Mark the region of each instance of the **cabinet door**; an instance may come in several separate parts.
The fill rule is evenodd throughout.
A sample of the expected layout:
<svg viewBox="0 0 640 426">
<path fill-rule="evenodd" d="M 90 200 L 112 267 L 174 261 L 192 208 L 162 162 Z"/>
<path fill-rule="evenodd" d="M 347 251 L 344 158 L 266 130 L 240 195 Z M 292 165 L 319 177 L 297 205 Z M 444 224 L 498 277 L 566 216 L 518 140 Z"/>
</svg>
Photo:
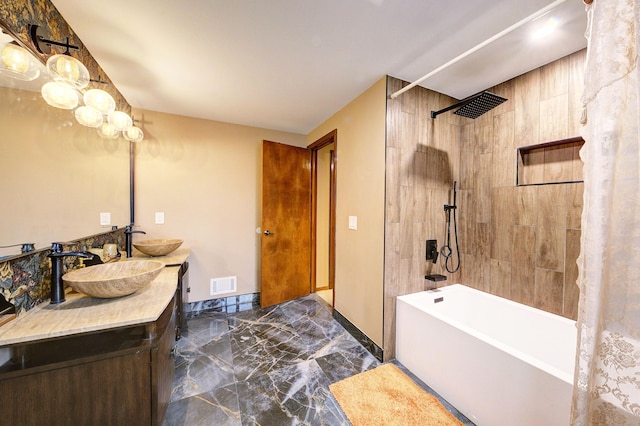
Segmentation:
<svg viewBox="0 0 640 426">
<path fill-rule="evenodd" d="M 175 344 L 176 328 L 176 313 L 173 304 L 170 304 L 171 308 L 171 317 L 156 347 L 151 350 L 151 363 L 152 369 L 151 376 L 152 420 L 152 425 L 161 425 L 171 396 L 175 372 L 175 362 L 173 354 L 173 348 Z"/>
<path fill-rule="evenodd" d="M 151 419 L 149 389 L 149 354 L 147 350 L 120 356 L 22 376 L 0 381 L 1 406 L 0 423 L 18 425 L 139 425 L 149 424 Z"/>
</svg>

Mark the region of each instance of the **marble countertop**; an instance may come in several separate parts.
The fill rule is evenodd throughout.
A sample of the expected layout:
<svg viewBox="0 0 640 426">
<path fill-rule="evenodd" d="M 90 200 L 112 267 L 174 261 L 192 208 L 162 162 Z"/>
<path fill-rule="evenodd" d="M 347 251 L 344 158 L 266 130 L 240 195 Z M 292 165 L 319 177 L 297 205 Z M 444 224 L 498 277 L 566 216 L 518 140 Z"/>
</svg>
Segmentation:
<svg viewBox="0 0 640 426">
<path fill-rule="evenodd" d="M 67 290 L 65 302 L 58 305 L 51 305 L 47 302 L 41 304 L 0 327 L 0 346 L 22 343 L 51 338 L 148 323 L 156 320 L 170 302 L 176 291 L 179 266 L 167 266 L 147 287 L 127 296 L 110 299 L 92 298 L 83 294 Z M 190 253 L 188 248 L 182 247 L 166 256 L 155 257 L 151 259 L 162 261 L 167 265 L 179 265 L 187 259 Z M 131 260 L 138 259 L 151 258 L 135 251 Z"/>
</svg>

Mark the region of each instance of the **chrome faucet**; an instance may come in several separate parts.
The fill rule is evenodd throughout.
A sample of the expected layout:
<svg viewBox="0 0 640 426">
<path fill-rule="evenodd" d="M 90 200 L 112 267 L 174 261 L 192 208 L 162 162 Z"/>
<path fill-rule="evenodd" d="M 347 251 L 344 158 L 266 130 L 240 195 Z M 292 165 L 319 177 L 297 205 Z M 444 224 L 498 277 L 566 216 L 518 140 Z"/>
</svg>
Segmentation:
<svg viewBox="0 0 640 426">
<path fill-rule="evenodd" d="M 51 252 L 48 256 L 51 260 L 51 304 L 59 304 L 65 301 L 65 296 L 62 278 L 63 272 L 63 258 L 69 256 L 91 259 L 93 258 L 93 254 L 86 252 L 62 252 L 62 243 L 52 243 Z"/>
<path fill-rule="evenodd" d="M 132 238 L 131 234 L 136 233 L 146 234 L 146 232 L 139 230 L 133 230 L 133 225 L 127 225 L 125 228 L 125 239 L 126 253 L 126 257 L 129 258 L 132 256 Z"/>
</svg>

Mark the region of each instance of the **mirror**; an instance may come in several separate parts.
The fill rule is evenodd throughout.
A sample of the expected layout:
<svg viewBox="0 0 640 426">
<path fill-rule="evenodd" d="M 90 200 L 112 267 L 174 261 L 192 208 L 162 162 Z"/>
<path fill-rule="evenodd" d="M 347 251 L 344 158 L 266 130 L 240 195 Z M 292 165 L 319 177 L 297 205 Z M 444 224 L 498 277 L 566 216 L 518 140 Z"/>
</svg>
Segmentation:
<svg viewBox="0 0 640 426">
<path fill-rule="evenodd" d="M 22 81 L 0 72 L 0 179 L 2 203 L 2 218 L 0 222 L 0 246 L 19 245 L 11 248 L 0 248 L 0 257 L 20 255 L 22 243 L 34 243 L 36 250 L 48 248 L 52 242 L 72 240 L 106 231 L 113 225 L 123 227 L 129 223 L 129 142 L 122 138 L 109 140 L 100 138 L 95 129 L 82 126 L 76 121 L 72 110 L 62 110 L 50 106 L 41 98 L 40 89 L 48 77 L 40 60 L 31 56 L 42 68 L 39 78 L 33 81 Z M 0 49 L 13 38 L 0 31 Z M 105 212 L 110 216 L 109 224 L 101 223 Z"/>
</svg>

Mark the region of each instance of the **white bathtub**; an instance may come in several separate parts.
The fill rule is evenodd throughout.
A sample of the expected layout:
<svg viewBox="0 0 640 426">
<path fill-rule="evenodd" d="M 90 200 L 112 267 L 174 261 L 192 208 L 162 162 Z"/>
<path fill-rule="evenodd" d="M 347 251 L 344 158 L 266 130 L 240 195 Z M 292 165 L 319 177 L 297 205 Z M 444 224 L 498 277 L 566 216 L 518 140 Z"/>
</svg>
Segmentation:
<svg viewBox="0 0 640 426">
<path fill-rule="evenodd" d="M 421 292 L 398 297 L 396 313 L 396 359 L 475 423 L 481 426 L 525 425 L 538 426 L 569 425 L 576 346 L 576 329 L 574 321 L 461 285 L 457 284 L 435 290 Z"/>
</svg>

